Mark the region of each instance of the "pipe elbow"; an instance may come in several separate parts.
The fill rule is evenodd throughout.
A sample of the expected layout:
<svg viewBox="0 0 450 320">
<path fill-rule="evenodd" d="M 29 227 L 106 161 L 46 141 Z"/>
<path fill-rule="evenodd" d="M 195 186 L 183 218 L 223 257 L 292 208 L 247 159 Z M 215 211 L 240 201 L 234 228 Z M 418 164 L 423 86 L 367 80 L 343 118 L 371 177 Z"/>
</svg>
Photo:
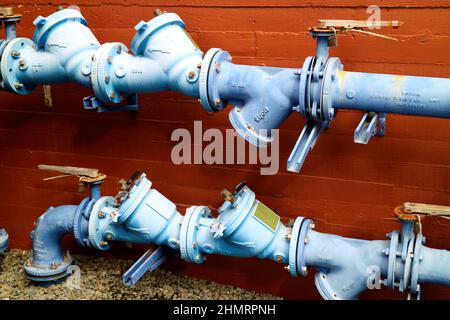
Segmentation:
<svg viewBox="0 0 450 320">
<path fill-rule="evenodd" d="M 31 280 L 40 281 L 53 281 L 65 277 L 68 268 L 72 263 L 72 259 L 68 254 L 64 254 L 60 242 L 64 235 L 73 234 L 74 220 L 78 206 L 74 205 L 64 205 L 55 208 L 51 207 L 41 216 L 37 219 L 35 229 L 31 232 L 32 244 L 32 255 L 26 263 L 24 267 L 27 275 Z"/>
</svg>

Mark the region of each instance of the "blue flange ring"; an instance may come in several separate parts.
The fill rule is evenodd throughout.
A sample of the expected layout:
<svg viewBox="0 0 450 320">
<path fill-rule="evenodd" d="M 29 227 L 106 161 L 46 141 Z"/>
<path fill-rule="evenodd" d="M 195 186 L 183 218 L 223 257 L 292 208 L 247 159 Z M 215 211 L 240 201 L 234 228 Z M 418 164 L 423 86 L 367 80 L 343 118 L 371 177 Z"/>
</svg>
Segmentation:
<svg viewBox="0 0 450 320">
<path fill-rule="evenodd" d="M 420 294 L 420 287 L 418 283 L 420 264 L 422 247 L 425 242 L 425 238 L 420 232 L 416 237 L 415 245 L 414 250 L 414 256 L 412 264 L 411 278 L 410 285 L 410 291 L 411 293 L 416 295 Z"/>
<path fill-rule="evenodd" d="M 116 201 L 114 197 L 106 196 L 97 200 L 92 209 L 89 220 L 89 239 L 92 247 L 101 250 L 108 250 L 112 245 L 112 243 L 107 241 L 103 238 L 102 230 L 100 228 L 102 224 L 109 224 L 112 218 L 110 215 L 110 210 L 114 205 Z"/>
<path fill-rule="evenodd" d="M 399 241 L 399 232 L 394 230 L 391 234 L 391 239 L 389 251 L 388 266 L 388 276 L 386 280 L 386 284 L 385 285 L 392 288 L 393 289 L 395 289 L 395 266 L 397 257 L 397 253 Z"/>
<path fill-rule="evenodd" d="M 115 42 L 117 43 L 106 43 L 100 46 L 100 48 L 95 52 L 92 63 L 91 76 L 91 81 L 94 93 L 96 97 L 105 102 L 119 103 L 122 99 L 121 94 L 117 91 L 115 89 L 113 85 L 113 77 L 115 77 L 113 67 L 113 61 L 114 57 L 128 51 L 128 50 L 124 44 Z"/>
<path fill-rule="evenodd" d="M 87 211 L 91 212 L 92 206 L 97 200 L 92 199 L 92 201 L 89 197 L 85 197 L 81 202 L 77 208 L 74 219 L 74 224 L 73 231 L 76 242 L 81 246 L 85 247 L 90 245 L 88 234 L 83 234 L 83 220 L 85 220 L 84 214 L 86 210 Z"/>
<path fill-rule="evenodd" d="M 182 259 L 187 261 L 192 262 L 199 264 L 204 263 L 204 257 L 199 247 L 196 242 L 196 236 L 199 222 L 202 217 L 206 216 L 210 216 L 210 208 L 203 206 L 194 206 L 187 209 L 180 232 L 180 251 Z"/>
<path fill-rule="evenodd" d="M 5 48 L 2 55 L 1 60 L 0 67 L 0 71 L 2 75 L 4 88 L 9 91 L 18 94 L 29 94 L 37 85 L 24 84 L 20 82 L 17 76 L 21 71 L 19 68 L 19 61 L 23 61 L 20 57 L 20 50 L 27 46 L 32 47 L 35 45 L 30 39 L 24 38 L 17 38 L 10 41 Z"/>
<path fill-rule="evenodd" d="M 299 112 L 302 116 L 306 117 L 307 115 L 306 109 L 307 105 L 306 100 L 307 102 L 307 95 L 306 95 L 309 88 L 307 90 L 307 84 L 312 72 L 312 68 L 314 60 L 314 56 L 310 56 L 305 59 L 300 76 L 299 87 Z"/>
<path fill-rule="evenodd" d="M 323 71 L 324 77 L 322 84 L 321 95 L 320 107 L 322 114 L 322 120 L 326 120 L 328 121 L 333 120 L 335 113 L 332 104 L 332 88 L 333 82 L 337 81 L 336 76 L 336 71 L 343 70 L 343 65 L 339 58 L 332 57 L 334 58 L 329 58 Z"/>
<path fill-rule="evenodd" d="M 305 219 L 304 217 L 297 217 L 291 231 L 291 237 L 289 247 L 289 270 L 290 274 L 294 277 L 298 277 L 300 275 L 297 271 L 297 261 L 298 243 L 299 235 L 302 224 Z"/>
<path fill-rule="evenodd" d="M 179 26 L 185 30 L 185 25 L 181 19 L 177 14 L 173 13 L 165 13 L 154 18 L 147 22 L 141 21 L 135 26 L 135 30 L 137 30 L 137 32 L 133 39 L 131 44 L 131 48 L 135 55 L 143 55 L 145 47 L 146 41 L 151 35 L 167 25 L 174 24 Z"/>
<path fill-rule="evenodd" d="M 63 22 L 68 20 L 72 21 L 76 21 L 86 26 L 88 25 L 86 21 L 79 11 L 72 9 L 65 9 L 56 12 L 52 14 L 46 18 L 40 16 L 35 19 L 33 23 L 36 27 L 36 29 L 33 35 L 33 41 L 37 44 L 38 48 L 43 48 L 45 44 L 48 34 L 55 26 Z M 70 35 L 67 36 L 70 38 Z"/>
<path fill-rule="evenodd" d="M 204 109 L 209 112 L 216 112 L 221 110 L 227 106 L 228 102 L 221 100 L 219 95 L 217 86 L 209 85 L 215 78 L 220 70 L 220 63 L 224 61 L 230 61 L 231 57 L 228 52 L 222 50 L 217 48 L 211 48 L 205 55 L 203 59 L 200 71 L 199 89 L 199 93 L 201 103 Z"/>
<path fill-rule="evenodd" d="M 46 268 L 38 267 L 33 265 L 31 260 L 28 260 L 24 265 L 24 269 L 27 276 L 30 280 L 38 282 L 54 282 L 65 277 L 69 275 L 68 270 L 69 266 L 72 265 L 73 261 L 72 257 L 68 254 L 64 256 L 64 261 L 58 265 L 54 265 L 51 267 L 44 267 Z"/>
<path fill-rule="evenodd" d="M 306 266 L 304 255 L 305 255 L 305 249 L 306 243 L 305 239 L 307 238 L 307 234 L 310 229 L 310 225 L 313 221 L 310 219 L 304 219 L 301 224 L 301 225 L 297 242 L 296 266 L 296 273 L 299 275 L 305 276 L 308 274 L 302 270 L 307 267 Z"/>
</svg>

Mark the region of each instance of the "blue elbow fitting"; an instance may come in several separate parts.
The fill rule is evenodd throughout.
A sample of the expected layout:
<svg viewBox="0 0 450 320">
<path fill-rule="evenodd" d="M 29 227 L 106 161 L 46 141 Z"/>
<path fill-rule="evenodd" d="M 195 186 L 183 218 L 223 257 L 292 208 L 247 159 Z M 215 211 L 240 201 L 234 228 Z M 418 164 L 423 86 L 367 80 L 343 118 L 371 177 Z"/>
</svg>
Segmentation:
<svg viewBox="0 0 450 320">
<path fill-rule="evenodd" d="M 32 256 L 25 264 L 24 268 L 27 275 L 30 280 L 41 282 L 49 282 L 56 281 L 67 276 L 67 271 L 73 260 L 68 253 L 66 255 L 61 248 L 60 242 L 63 236 L 69 234 L 73 233 L 75 214 L 77 210 L 77 206 L 73 205 L 63 205 L 55 208 L 51 207 L 40 217 L 37 219 L 35 228 L 31 235 L 33 243 Z"/>
<path fill-rule="evenodd" d="M 9 237 L 8 234 L 5 229 L 0 229 L 0 253 L 4 252 L 7 249 L 9 241 Z"/>
</svg>

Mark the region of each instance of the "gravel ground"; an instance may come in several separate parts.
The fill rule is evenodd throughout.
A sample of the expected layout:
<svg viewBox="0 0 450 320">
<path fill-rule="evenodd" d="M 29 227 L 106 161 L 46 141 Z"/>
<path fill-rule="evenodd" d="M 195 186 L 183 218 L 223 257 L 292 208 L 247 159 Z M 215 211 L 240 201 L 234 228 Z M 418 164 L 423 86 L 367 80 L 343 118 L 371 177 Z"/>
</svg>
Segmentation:
<svg viewBox="0 0 450 320">
<path fill-rule="evenodd" d="M 175 274 L 169 271 L 159 270 L 146 274 L 135 286 L 129 287 L 122 284 L 122 274 L 133 262 L 129 260 L 109 259 L 100 257 L 82 256 L 74 256 L 76 263 L 81 269 L 81 279 L 79 288 L 70 285 L 70 280 L 45 288 L 31 284 L 25 276 L 22 267 L 31 252 L 20 250 L 12 250 L 0 255 L 0 299 L 75 299 L 79 300 L 116 299 L 281 299 L 270 295 L 248 291 L 235 287 L 187 277 L 182 275 Z"/>
</svg>

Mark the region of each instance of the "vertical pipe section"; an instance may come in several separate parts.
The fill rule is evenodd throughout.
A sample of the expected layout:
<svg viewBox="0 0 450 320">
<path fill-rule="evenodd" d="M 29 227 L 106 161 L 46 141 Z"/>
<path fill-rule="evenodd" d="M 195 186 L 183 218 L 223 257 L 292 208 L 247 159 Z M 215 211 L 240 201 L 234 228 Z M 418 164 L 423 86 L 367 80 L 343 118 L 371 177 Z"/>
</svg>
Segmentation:
<svg viewBox="0 0 450 320">
<path fill-rule="evenodd" d="M 392 75 L 352 72 L 341 71 L 337 71 L 332 92 L 332 102 L 333 108 L 340 109 L 352 109 L 376 112 L 435 117 L 450 118 L 450 79 L 425 77 Z"/>
</svg>

